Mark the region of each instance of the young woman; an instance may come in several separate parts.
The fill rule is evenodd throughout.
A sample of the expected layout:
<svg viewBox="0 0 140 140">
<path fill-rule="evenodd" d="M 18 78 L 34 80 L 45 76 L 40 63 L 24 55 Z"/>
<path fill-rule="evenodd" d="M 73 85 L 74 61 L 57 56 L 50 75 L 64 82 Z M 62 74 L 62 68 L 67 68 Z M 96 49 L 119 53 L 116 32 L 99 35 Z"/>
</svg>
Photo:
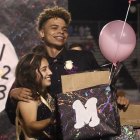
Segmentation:
<svg viewBox="0 0 140 140">
<path fill-rule="evenodd" d="M 17 135 L 17 139 L 24 140 L 33 140 L 35 139 L 40 140 L 44 140 L 53 139 L 52 135 L 53 125 L 55 122 L 53 118 L 54 106 L 53 98 L 52 98 L 48 92 L 47 88 L 51 85 L 51 77 L 52 73 L 49 67 L 48 60 L 47 62 L 46 56 L 41 55 L 32 53 L 28 54 L 27 54 L 21 58 L 17 66 L 16 71 L 16 86 L 19 87 L 23 87 L 28 88 L 31 90 L 32 94 L 32 100 L 28 101 L 29 102 L 22 101 L 18 101 L 17 105 L 16 120 Z"/>
</svg>

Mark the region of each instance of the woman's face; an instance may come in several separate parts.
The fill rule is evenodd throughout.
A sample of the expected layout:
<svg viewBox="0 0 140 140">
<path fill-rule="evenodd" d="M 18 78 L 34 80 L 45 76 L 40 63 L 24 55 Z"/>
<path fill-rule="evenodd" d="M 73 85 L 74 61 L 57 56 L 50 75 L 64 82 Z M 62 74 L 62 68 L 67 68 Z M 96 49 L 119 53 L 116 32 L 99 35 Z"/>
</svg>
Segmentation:
<svg viewBox="0 0 140 140">
<path fill-rule="evenodd" d="M 41 64 L 39 69 L 40 73 L 39 74 L 38 70 L 36 70 L 37 74 L 37 81 L 40 81 L 41 78 L 42 83 L 42 87 L 45 88 L 51 85 L 51 77 L 52 73 L 49 67 L 49 65 L 48 61 L 44 58 L 41 60 Z M 40 76 L 42 75 L 42 77 Z M 40 74 L 41 72 L 41 75 Z"/>
</svg>

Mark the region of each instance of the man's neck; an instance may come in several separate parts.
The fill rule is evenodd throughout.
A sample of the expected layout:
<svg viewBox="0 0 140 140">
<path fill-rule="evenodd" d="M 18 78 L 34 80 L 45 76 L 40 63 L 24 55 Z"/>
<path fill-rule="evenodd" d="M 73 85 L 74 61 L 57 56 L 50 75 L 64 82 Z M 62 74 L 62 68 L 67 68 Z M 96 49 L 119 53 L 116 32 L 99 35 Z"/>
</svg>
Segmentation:
<svg viewBox="0 0 140 140">
<path fill-rule="evenodd" d="M 49 56 L 53 58 L 55 58 L 63 49 L 63 48 L 60 50 L 56 49 L 58 48 L 54 48 L 48 47 L 46 45 L 46 49 L 47 51 Z"/>
</svg>

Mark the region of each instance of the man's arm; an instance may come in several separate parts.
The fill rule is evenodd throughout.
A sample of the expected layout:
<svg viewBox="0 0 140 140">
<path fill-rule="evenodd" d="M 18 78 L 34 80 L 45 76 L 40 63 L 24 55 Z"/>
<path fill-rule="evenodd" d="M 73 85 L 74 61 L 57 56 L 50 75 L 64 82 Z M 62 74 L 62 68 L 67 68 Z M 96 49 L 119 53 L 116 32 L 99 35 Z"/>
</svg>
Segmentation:
<svg viewBox="0 0 140 140">
<path fill-rule="evenodd" d="M 13 88 L 9 93 L 10 98 L 15 100 L 20 101 L 28 102 L 34 98 L 30 97 L 32 96 L 31 90 L 27 88 L 23 88 L 21 87 L 19 88 Z"/>
</svg>

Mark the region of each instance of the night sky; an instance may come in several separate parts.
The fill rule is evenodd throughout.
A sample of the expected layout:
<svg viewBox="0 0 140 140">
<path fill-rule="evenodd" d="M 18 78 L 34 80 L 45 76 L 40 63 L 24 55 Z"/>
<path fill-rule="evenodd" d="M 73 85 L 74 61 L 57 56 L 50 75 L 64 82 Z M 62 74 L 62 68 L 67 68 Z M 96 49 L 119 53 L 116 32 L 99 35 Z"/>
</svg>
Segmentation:
<svg viewBox="0 0 140 140">
<path fill-rule="evenodd" d="M 73 20 L 107 20 L 118 20 L 116 19 L 124 20 L 125 18 L 128 6 L 128 0 L 69 0 L 69 11 L 71 12 Z M 127 20 L 134 21 L 137 19 L 137 13 L 133 14 L 129 12 L 129 14 Z M 131 5 L 136 6 L 139 2 L 140 4 L 140 0 L 138 0 L 136 1 L 131 3 Z"/>
</svg>

